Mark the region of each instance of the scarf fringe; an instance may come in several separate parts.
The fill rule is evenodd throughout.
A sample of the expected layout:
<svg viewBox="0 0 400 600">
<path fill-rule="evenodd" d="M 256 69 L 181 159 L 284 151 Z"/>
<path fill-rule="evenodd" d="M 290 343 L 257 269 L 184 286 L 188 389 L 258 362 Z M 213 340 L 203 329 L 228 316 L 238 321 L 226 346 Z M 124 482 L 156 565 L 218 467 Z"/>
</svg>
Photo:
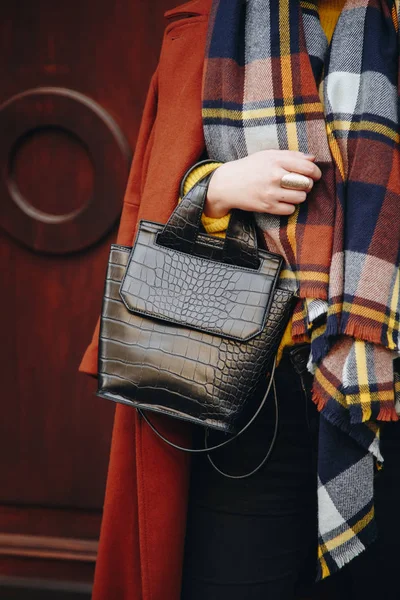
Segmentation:
<svg viewBox="0 0 400 600">
<path fill-rule="evenodd" d="M 318 560 L 317 576 L 316 581 L 320 581 L 326 578 L 340 569 L 362 553 L 362 552 L 366 550 L 366 546 L 356 537 L 355 537 L 335 552 L 334 560 L 336 564 L 336 568 L 330 569 L 322 563 L 321 565 L 321 559 Z M 368 541 L 368 545 L 374 542 L 378 536 L 376 530 L 370 534 Z M 323 558 L 322 561 L 326 564 Z"/>
<path fill-rule="evenodd" d="M 396 412 L 394 403 L 390 402 L 388 403 L 381 403 L 380 410 L 376 418 L 378 421 L 391 422 L 399 421 L 399 417 Z"/>
<path fill-rule="evenodd" d="M 363 324 L 358 324 L 353 321 L 349 320 L 346 325 L 344 329 L 341 333 L 345 335 L 365 341 L 380 345 L 383 345 L 388 348 L 388 341 L 382 340 L 381 335 L 381 331 L 371 326 Z"/>
<path fill-rule="evenodd" d="M 323 397 L 318 390 L 312 389 L 312 399 L 321 415 L 331 424 L 350 436 L 363 448 L 374 456 L 382 464 L 384 460 L 380 451 L 379 438 L 379 433 L 372 434 L 367 422 L 350 423 L 349 414 L 345 409 L 338 410 L 338 404 L 336 399 Z M 373 440 L 371 434 L 375 436 Z"/>
<path fill-rule="evenodd" d="M 327 398 L 322 395 L 319 390 L 315 388 L 314 384 L 312 391 L 312 400 L 316 406 L 318 411 L 318 412 L 322 412 L 325 408 L 327 404 Z"/>
<path fill-rule="evenodd" d="M 360 398 L 355 403 L 353 399 L 349 404 L 348 409 L 351 425 L 356 425 L 373 420 L 373 421 L 394 422 L 400 420 L 395 409 L 394 398 L 391 400 L 385 400 L 383 401 L 375 400 L 369 403 L 362 403 Z"/>
<path fill-rule="evenodd" d="M 310 286 L 306 283 L 301 282 L 299 288 L 298 294 L 301 299 L 316 299 L 321 300 L 327 302 L 328 298 L 327 289 L 326 283 L 321 283 L 321 286 L 310 285 Z"/>
<path fill-rule="evenodd" d="M 329 408 L 331 402 L 338 404 L 334 398 L 329 398 L 318 389 L 318 385 L 314 382 L 312 393 L 312 400 L 316 406 L 318 412 L 323 413 L 326 418 L 333 424 L 347 431 L 349 426 L 359 425 L 366 422 L 371 419 L 372 415 L 371 407 L 363 413 L 362 422 L 358 417 L 353 421 L 351 416 L 359 415 L 360 404 L 354 406 L 355 411 L 350 410 L 345 412 L 347 419 L 338 416 L 337 407 Z M 399 415 L 397 414 L 394 402 L 389 401 L 379 403 L 379 413 L 374 417 L 377 421 L 388 422 L 395 422 L 399 421 Z M 344 427 L 345 423 L 348 423 L 347 427 Z"/>
<path fill-rule="evenodd" d="M 332 400 L 328 401 L 323 399 L 318 407 L 318 404 L 317 407 L 322 416 L 330 423 L 344 432 L 349 434 L 350 426 L 348 419 L 345 415 L 341 415 L 334 409 L 330 405 L 331 402 L 336 402 Z M 365 447 L 364 442 L 361 446 Z"/>
<path fill-rule="evenodd" d="M 323 334 L 317 337 L 311 342 L 312 350 L 313 361 L 315 365 L 318 365 L 322 360 L 328 353 L 334 341 L 334 338 L 328 339 L 325 332 Z"/>
<path fill-rule="evenodd" d="M 368 422 L 351 425 L 348 419 L 340 415 L 329 406 L 330 402 L 327 402 L 320 414 L 332 425 L 339 428 L 342 431 L 347 434 L 367 452 L 371 453 L 380 463 L 385 462 L 381 453 L 379 441 L 377 437 L 371 442 L 371 432 L 368 426 Z"/>
</svg>

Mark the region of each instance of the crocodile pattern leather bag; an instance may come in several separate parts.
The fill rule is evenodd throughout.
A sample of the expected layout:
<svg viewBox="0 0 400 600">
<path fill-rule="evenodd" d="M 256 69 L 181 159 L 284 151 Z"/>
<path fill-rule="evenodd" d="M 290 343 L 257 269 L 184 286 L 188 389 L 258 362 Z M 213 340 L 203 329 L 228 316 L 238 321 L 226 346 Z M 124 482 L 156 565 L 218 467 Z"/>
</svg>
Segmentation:
<svg viewBox="0 0 400 600">
<path fill-rule="evenodd" d="M 233 211 L 225 240 L 202 232 L 201 218 L 210 175 L 195 186 L 175 209 L 166 225 L 141 220 L 133 248 L 111 245 L 102 310 L 99 351 L 98 396 L 127 404 L 144 411 L 153 411 L 226 432 L 235 433 L 245 417 L 254 413 L 266 388 L 269 372 L 293 306 L 293 293 L 276 286 L 283 258 L 259 247 L 253 214 L 243 211 Z"/>
</svg>

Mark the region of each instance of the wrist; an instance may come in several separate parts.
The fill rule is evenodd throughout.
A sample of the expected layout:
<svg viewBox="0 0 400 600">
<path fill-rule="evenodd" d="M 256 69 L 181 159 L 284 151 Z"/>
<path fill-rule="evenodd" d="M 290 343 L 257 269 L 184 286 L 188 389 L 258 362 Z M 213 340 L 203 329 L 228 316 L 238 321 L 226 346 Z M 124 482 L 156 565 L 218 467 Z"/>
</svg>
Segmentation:
<svg viewBox="0 0 400 600">
<path fill-rule="evenodd" d="M 222 167 L 218 167 L 214 172 L 210 180 L 203 212 L 206 217 L 217 219 L 224 217 L 230 212 L 231 208 L 226 202 L 219 192 L 219 172 Z"/>
</svg>

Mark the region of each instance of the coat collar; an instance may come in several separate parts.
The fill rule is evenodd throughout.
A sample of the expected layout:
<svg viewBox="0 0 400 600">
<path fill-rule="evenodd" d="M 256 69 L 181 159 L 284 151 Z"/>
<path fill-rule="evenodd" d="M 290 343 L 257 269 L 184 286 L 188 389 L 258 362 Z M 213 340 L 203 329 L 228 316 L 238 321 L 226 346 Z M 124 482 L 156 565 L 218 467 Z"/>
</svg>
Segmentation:
<svg viewBox="0 0 400 600">
<path fill-rule="evenodd" d="M 207 16 L 211 9 L 212 4 L 212 0 L 192 0 L 168 10 L 164 13 L 164 17 L 169 21 L 180 19 L 185 17 L 198 16 Z"/>
</svg>

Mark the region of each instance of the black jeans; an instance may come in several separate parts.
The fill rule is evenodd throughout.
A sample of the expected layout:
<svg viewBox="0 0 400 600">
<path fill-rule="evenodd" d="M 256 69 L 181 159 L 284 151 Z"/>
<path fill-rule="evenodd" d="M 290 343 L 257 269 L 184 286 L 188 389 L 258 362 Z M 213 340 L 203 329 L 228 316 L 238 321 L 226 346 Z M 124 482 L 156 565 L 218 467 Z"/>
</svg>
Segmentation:
<svg viewBox="0 0 400 600">
<path fill-rule="evenodd" d="M 247 480 L 229 480 L 215 472 L 204 455 L 193 457 L 181 600 L 292 600 L 297 597 L 318 600 L 397 600 L 400 596 L 398 577 L 398 559 L 400 555 L 400 520 L 399 515 L 400 481 L 400 422 L 382 424 L 382 451 L 386 466 L 375 476 L 375 507 L 379 538 L 370 548 L 337 573 L 320 583 L 314 585 L 316 558 L 317 532 L 316 472 L 318 414 L 310 398 L 312 376 L 305 370 L 308 350 L 304 345 L 287 349 L 276 373 L 276 381 L 280 415 L 280 426 L 276 445 L 269 461 L 261 471 Z M 228 472 L 239 474 L 252 469 L 261 459 L 269 445 L 275 419 L 272 396 L 256 421 L 242 437 L 229 446 L 214 453 L 216 463 Z M 203 442 L 203 430 L 198 430 L 195 436 L 199 445 Z M 210 442 L 218 442 L 219 433 Z"/>
<path fill-rule="evenodd" d="M 204 455 L 196 455 L 192 460 L 192 468 L 181 600 L 288 600 L 295 597 L 295 593 L 313 582 L 315 578 L 317 533 L 316 470 L 317 442 L 317 412 L 310 398 L 311 376 L 306 370 L 306 361 L 309 351 L 304 345 L 286 351 L 275 375 L 279 412 L 279 431 L 275 447 L 269 461 L 259 472 L 248 479 L 232 480 L 223 477 L 213 469 Z M 216 464 L 228 473 L 237 474 L 248 472 L 257 465 L 269 446 L 275 423 L 273 393 L 254 424 L 236 441 L 213 454 Z M 199 430 L 195 436 L 200 446 L 204 434 Z M 209 443 L 221 440 L 221 434 L 215 433 Z"/>
</svg>

